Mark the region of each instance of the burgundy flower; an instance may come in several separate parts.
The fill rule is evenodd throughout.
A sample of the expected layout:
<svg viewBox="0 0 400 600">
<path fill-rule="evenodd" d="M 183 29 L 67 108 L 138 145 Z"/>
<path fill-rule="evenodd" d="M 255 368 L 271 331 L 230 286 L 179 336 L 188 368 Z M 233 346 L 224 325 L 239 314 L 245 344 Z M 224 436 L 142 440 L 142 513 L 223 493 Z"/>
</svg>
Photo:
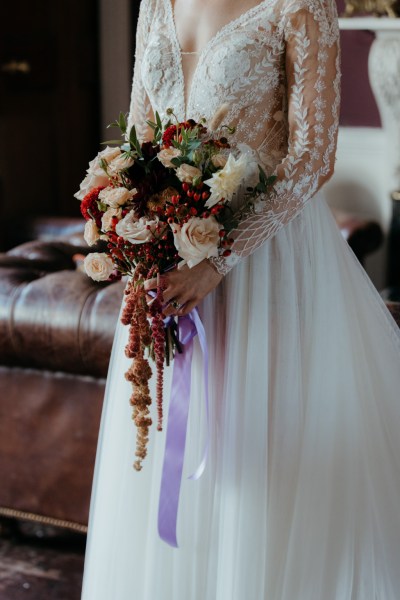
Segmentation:
<svg viewBox="0 0 400 600">
<path fill-rule="evenodd" d="M 166 129 L 162 137 L 163 145 L 165 148 L 169 148 L 172 146 L 172 142 L 175 138 L 177 131 L 177 127 L 174 125 L 172 125 Z"/>
<path fill-rule="evenodd" d="M 97 204 L 98 200 L 99 194 L 104 188 L 104 186 L 100 186 L 91 190 L 83 199 L 80 205 L 81 214 L 85 218 L 86 222 L 92 218 L 95 220 L 98 227 L 101 227 L 101 218 L 103 214 L 98 208 Z"/>
</svg>

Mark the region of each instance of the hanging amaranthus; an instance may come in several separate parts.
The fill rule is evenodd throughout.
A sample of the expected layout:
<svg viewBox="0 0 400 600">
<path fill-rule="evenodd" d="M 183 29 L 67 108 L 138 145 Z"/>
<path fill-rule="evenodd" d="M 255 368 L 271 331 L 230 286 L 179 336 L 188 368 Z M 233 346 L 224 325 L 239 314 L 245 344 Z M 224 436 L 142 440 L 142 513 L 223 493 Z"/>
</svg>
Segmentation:
<svg viewBox="0 0 400 600">
<path fill-rule="evenodd" d="M 145 351 L 151 346 L 151 331 L 147 316 L 147 310 L 146 297 L 143 285 L 143 274 L 139 265 L 125 292 L 126 298 L 125 306 L 122 316 L 122 322 L 129 326 L 129 340 L 125 350 L 126 355 L 134 360 L 125 375 L 126 379 L 132 383 L 133 391 L 129 402 L 133 408 L 132 418 L 137 428 L 136 450 L 135 454 L 137 458 L 134 464 L 135 470 L 141 470 L 143 461 L 146 456 L 149 436 L 149 429 L 152 423 L 149 411 L 151 400 L 149 385 L 149 381 L 152 375 L 152 371 L 149 363 L 145 356 Z"/>
</svg>

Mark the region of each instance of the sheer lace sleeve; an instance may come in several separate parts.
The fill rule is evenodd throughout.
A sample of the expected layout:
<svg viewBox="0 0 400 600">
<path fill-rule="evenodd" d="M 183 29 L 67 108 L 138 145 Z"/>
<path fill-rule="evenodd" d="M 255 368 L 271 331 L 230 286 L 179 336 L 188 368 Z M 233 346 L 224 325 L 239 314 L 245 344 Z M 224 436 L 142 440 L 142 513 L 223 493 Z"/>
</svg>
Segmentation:
<svg viewBox="0 0 400 600">
<path fill-rule="evenodd" d="M 139 139 L 144 140 L 149 137 L 150 130 L 146 124 L 146 120 L 150 119 L 154 121 L 154 117 L 150 102 L 143 84 L 142 71 L 143 62 L 142 59 L 146 41 L 150 30 L 152 10 L 152 0 L 142 0 L 141 2 L 137 26 L 136 35 L 135 60 L 134 67 L 132 88 L 128 121 L 128 129 L 135 124 Z"/>
<path fill-rule="evenodd" d="M 225 274 L 243 257 L 248 256 L 300 213 L 305 204 L 333 173 L 337 137 L 340 96 L 339 35 L 335 0 L 289 0 L 281 20 L 286 50 L 285 56 L 288 97 L 288 118 L 289 134 L 287 154 L 276 170 L 277 179 L 274 186 L 275 192 L 264 201 L 257 203 L 257 211 L 245 215 L 232 235 L 234 239 L 231 256 L 209 259 L 220 273 Z"/>
</svg>

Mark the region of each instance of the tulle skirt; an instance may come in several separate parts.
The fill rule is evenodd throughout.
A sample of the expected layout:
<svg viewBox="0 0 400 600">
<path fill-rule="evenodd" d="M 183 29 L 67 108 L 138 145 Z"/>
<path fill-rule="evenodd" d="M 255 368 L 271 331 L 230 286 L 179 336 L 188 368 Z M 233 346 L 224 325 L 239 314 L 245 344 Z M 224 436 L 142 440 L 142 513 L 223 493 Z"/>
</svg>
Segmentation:
<svg viewBox="0 0 400 600">
<path fill-rule="evenodd" d="M 310 201 L 301 214 L 251 256 L 241 261 L 203 302 L 200 311 L 206 331 L 210 357 L 210 451 L 205 473 L 198 481 L 187 480 L 200 461 L 206 432 L 201 352 L 196 342 L 192 370 L 192 392 L 177 530 L 179 549 L 171 548 L 157 536 L 157 514 L 166 433 L 153 430 L 143 471 L 134 472 L 135 430 L 129 404 L 130 386 L 123 377 L 129 363 L 123 354 L 128 330 L 119 324 L 115 336 L 101 426 L 92 495 L 82 600 L 398 600 L 400 596 L 400 334 L 392 318 L 340 233 L 323 198 L 319 194 Z M 166 370 L 166 415 L 171 372 Z"/>
</svg>

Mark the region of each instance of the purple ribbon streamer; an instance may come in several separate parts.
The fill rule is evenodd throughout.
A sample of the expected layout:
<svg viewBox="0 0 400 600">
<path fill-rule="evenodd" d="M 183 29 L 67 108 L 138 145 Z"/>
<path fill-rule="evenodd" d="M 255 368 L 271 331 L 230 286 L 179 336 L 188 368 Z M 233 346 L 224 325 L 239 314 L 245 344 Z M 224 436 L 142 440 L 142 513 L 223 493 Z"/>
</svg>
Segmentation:
<svg viewBox="0 0 400 600">
<path fill-rule="evenodd" d="M 158 520 L 158 529 L 161 539 L 173 547 L 178 547 L 177 538 L 177 519 L 185 449 L 191 386 L 191 365 L 193 353 L 193 338 L 198 335 L 203 355 L 205 392 L 205 400 L 207 423 L 209 428 L 208 366 L 208 352 L 205 331 L 199 315 L 196 308 L 186 316 L 178 318 L 178 326 L 179 340 L 183 346 L 183 352 L 175 354 L 166 439 L 159 503 Z M 195 473 L 188 478 L 194 480 L 199 479 L 204 471 L 207 459 L 209 444 L 209 431 L 208 429 L 205 447 L 202 460 Z"/>
</svg>

